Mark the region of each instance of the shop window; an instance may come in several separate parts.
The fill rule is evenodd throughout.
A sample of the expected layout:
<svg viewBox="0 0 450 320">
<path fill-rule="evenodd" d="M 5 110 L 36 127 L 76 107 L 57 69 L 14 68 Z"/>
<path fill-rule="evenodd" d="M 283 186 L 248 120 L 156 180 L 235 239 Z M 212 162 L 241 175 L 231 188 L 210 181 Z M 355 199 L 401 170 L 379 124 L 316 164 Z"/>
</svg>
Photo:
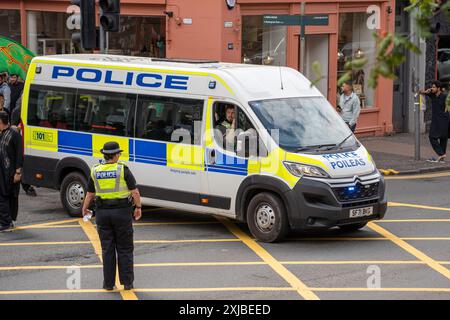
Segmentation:
<svg viewBox="0 0 450 320">
<path fill-rule="evenodd" d="M 263 26 L 263 16 L 243 16 L 242 39 L 242 63 L 282 66 L 286 66 L 286 46 L 287 26 Z"/>
<path fill-rule="evenodd" d="M 439 39 L 437 53 L 437 79 L 444 83 L 447 87 L 450 83 L 450 36 L 440 36 Z"/>
<path fill-rule="evenodd" d="M 346 72 L 344 68 L 346 62 L 363 57 L 367 58 L 368 62 L 362 70 L 355 70 L 352 74 L 352 79 L 354 92 L 359 96 L 362 108 L 374 106 L 374 90 L 369 87 L 369 82 L 370 70 L 375 63 L 376 45 L 373 35 L 374 30 L 370 30 L 367 26 L 367 22 L 369 15 L 365 13 L 343 13 L 339 15 L 339 32 L 338 51 L 337 55 L 338 59 L 338 78 Z M 339 98 L 340 92 L 337 93 Z"/>
<path fill-rule="evenodd" d="M 7 37 L 19 43 L 21 42 L 21 37 L 20 14 L 20 10 L 3 10 L 3 8 L 0 12 L 0 35 Z"/>
<path fill-rule="evenodd" d="M 108 53 L 133 56 L 145 56 L 150 57 L 165 58 L 166 54 L 165 43 L 165 17 L 144 17 L 122 16 L 120 18 L 120 32 L 116 33 L 109 33 L 108 38 Z"/>
<path fill-rule="evenodd" d="M 70 33 L 66 25 L 67 13 L 27 11 L 27 28 L 28 48 L 32 51 L 39 55 L 65 54 L 73 52 L 73 46 Z"/>
</svg>

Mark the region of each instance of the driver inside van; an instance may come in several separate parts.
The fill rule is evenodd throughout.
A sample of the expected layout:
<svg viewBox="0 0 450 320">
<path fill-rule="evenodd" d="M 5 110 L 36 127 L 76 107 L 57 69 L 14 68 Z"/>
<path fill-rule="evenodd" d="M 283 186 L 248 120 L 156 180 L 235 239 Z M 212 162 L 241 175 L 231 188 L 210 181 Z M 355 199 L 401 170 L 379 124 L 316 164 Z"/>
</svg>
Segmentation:
<svg viewBox="0 0 450 320">
<path fill-rule="evenodd" d="M 236 128 L 235 109 L 236 108 L 232 105 L 226 105 L 225 110 L 225 119 L 215 127 L 222 133 L 222 138 L 224 138 L 224 144 L 230 145 L 234 144 L 235 132 Z"/>
</svg>

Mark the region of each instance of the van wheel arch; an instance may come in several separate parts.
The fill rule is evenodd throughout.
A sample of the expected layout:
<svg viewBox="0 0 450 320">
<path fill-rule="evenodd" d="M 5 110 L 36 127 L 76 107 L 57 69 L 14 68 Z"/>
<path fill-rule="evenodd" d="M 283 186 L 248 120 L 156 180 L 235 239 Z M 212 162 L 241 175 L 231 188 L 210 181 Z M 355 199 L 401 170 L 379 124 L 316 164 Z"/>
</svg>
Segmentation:
<svg viewBox="0 0 450 320">
<path fill-rule="evenodd" d="M 249 204 L 253 197 L 260 193 L 267 192 L 271 193 L 280 198 L 284 205 L 287 211 L 290 212 L 290 205 L 287 199 L 284 194 L 285 192 L 290 190 L 289 187 L 279 180 L 271 177 L 257 176 L 249 176 L 242 182 L 238 190 L 236 198 L 236 218 L 238 221 L 245 222 L 247 221 L 247 209 Z"/>
<path fill-rule="evenodd" d="M 77 158 L 73 157 L 70 157 L 59 160 L 56 169 L 55 180 L 55 186 L 60 189 L 62 182 L 66 176 L 73 172 L 77 172 L 83 175 L 86 180 L 87 180 L 90 174 L 90 168 L 84 160 Z"/>
</svg>

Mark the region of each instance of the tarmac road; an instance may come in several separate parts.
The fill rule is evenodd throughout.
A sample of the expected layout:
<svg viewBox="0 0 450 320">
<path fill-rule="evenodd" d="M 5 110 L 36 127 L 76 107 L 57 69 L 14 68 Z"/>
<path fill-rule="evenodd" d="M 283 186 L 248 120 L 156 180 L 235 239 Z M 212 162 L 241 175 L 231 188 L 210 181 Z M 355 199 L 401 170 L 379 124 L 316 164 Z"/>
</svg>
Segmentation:
<svg viewBox="0 0 450 320">
<path fill-rule="evenodd" d="M 294 233 L 284 243 L 270 244 L 258 243 L 250 236 L 246 226 L 223 219 L 162 209 L 147 209 L 143 219 L 135 224 L 135 289 L 132 293 L 121 290 L 110 292 L 102 291 L 102 271 L 99 257 L 100 249 L 94 224 L 67 217 L 61 206 L 58 192 L 39 188 L 37 199 L 21 195 L 18 228 L 12 232 L 0 233 L 0 299 L 253 299 L 450 299 L 450 199 L 449 194 L 450 172 L 414 177 L 387 178 L 389 209 L 384 220 L 372 223 L 359 232 L 345 233 L 338 230 L 316 233 Z"/>
</svg>

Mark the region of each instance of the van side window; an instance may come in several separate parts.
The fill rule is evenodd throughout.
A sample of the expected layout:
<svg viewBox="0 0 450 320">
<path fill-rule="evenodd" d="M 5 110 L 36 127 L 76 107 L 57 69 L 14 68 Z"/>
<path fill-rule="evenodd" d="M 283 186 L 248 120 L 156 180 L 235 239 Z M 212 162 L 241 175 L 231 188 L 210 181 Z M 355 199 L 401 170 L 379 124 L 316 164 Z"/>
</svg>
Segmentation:
<svg viewBox="0 0 450 320">
<path fill-rule="evenodd" d="M 145 139 L 170 142 L 181 142 L 187 144 L 192 144 L 201 145 L 201 124 L 203 112 L 203 100 L 188 99 L 165 97 L 139 95 L 138 100 L 136 126 L 136 137 Z"/>
<path fill-rule="evenodd" d="M 73 130 L 74 126 L 74 114 L 76 94 L 76 90 L 68 88 L 51 88 L 33 85 L 30 89 L 27 121 L 28 125 L 61 129 Z"/>
<path fill-rule="evenodd" d="M 75 130 L 79 131 L 129 137 L 133 137 L 134 133 L 134 118 L 136 99 L 136 95 L 124 93 L 117 93 L 101 91 L 94 91 L 79 89 L 77 95 L 75 117 Z"/>
</svg>

